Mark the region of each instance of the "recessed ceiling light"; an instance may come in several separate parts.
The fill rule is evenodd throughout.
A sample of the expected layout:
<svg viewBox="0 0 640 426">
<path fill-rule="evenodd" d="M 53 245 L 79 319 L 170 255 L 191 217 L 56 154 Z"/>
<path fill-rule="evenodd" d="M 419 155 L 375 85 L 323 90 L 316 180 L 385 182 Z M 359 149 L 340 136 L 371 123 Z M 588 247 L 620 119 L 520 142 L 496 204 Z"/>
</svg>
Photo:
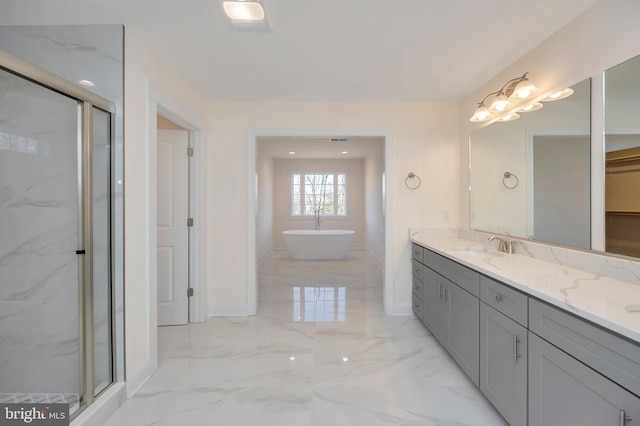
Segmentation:
<svg viewBox="0 0 640 426">
<path fill-rule="evenodd" d="M 259 21 L 264 20 L 265 16 L 264 10 L 261 4 L 257 2 L 243 1 L 223 1 L 223 8 L 228 17 L 233 20 L 248 20 Z"/>
<path fill-rule="evenodd" d="M 242 1 L 235 1 L 219 0 L 227 18 L 234 28 L 241 29 L 269 29 L 269 24 L 265 7 L 264 8 L 262 0 Z"/>
<path fill-rule="evenodd" d="M 348 154 L 348 151 L 343 151 L 340 153 L 344 154 Z"/>
<path fill-rule="evenodd" d="M 291 151 L 287 152 L 291 155 L 293 155 L 297 153 L 294 151 Z"/>
<path fill-rule="evenodd" d="M 79 84 L 84 85 L 82 86 L 93 87 L 95 86 L 95 83 L 89 80 L 83 79 L 81 80 L 79 80 Z"/>
</svg>

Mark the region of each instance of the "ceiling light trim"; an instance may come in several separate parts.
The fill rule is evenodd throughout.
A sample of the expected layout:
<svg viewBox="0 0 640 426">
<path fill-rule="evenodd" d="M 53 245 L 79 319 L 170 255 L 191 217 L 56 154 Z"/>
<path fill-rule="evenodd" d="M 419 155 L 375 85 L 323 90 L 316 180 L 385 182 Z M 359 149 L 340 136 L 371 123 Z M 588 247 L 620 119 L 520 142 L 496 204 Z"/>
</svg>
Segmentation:
<svg viewBox="0 0 640 426">
<path fill-rule="evenodd" d="M 270 31 L 271 27 L 267 9 L 264 0 L 253 0 L 249 1 L 237 0 L 219 0 L 219 4 L 226 19 L 234 30 Z"/>
</svg>

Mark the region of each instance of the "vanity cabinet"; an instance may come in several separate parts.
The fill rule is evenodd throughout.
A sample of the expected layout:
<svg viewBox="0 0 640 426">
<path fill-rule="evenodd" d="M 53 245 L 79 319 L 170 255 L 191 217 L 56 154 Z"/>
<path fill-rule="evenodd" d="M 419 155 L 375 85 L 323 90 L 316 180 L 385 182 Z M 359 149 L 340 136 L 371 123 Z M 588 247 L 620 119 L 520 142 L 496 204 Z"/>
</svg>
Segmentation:
<svg viewBox="0 0 640 426">
<path fill-rule="evenodd" d="M 602 426 L 606 425 L 627 426 L 640 423 L 640 343 L 621 336 L 612 331 L 513 288 L 418 245 L 413 246 L 413 301 L 416 314 L 511 426 L 586 425 Z"/>
<path fill-rule="evenodd" d="M 630 426 L 640 421 L 640 398 L 615 383 L 529 331 L 529 426 L 556 425 L 570 426 L 603 425 Z"/>
<path fill-rule="evenodd" d="M 464 288 L 474 288 L 474 282 L 479 283 L 479 275 L 475 272 L 428 250 L 424 249 L 423 254 L 424 270 L 422 271 L 423 297 L 424 305 L 422 321 L 477 386 L 479 382 L 479 300 L 477 296 L 479 284 L 475 285 L 475 296 Z M 445 275 L 457 280 L 462 286 L 446 278 Z"/>
<path fill-rule="evenodd" d="M 480 280 L 480 297 L 481 301 L 480 312 L 480 389 L 506 420 L 513 426 L 527 424 L 527 355 L 528 296 L 495 280 L 481 275 Z"/>
<path fill-rule="evenodd" d="M 483 302 L 480 307 L 480 389 L 487 398 L 511 426 L 527 425 L 527 328 Z"/>
<path fill-rule="evenodd" d="M 559 309 L 534 299 L 530 299 L 529 366 L 529 426 L 553 424 L 574 425 L 612 425 L 629 426 L 640 421 L 640 345 Z"/>
<path fill-rule="evenodd" d="M 413 312 L 420 320 L 424 320 L 423 318 L 424 306 L 423 302 L 424 298 L 424 276 L 426 267 L 417 261 L 415 260 L 413 261 L 412 292 L 412 300 Z"/>
</svg>

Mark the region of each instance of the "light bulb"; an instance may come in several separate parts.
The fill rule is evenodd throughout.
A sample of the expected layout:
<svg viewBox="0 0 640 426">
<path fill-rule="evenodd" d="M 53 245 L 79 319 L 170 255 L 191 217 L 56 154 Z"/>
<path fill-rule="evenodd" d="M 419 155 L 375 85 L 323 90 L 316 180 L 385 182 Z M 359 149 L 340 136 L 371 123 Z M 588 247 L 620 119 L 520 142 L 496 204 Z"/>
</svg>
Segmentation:
<svg viewBox="0 0 640 426">
<path fill-rule="evenodd" d="M 512 121 L 517 119 L 520 117 L 519 114 L 515 113 L 510 113 L 500 118 L 500 121 L 505 122 Z"/>
<path fill-rule="evenodd" d="M 506 109 L 510 104 L 510 102 L 504 93 L 500 93 L 494 100 L 491 105 L 491 108 L 497 111 L 502 111 Z"/>
<path fill-rule="evenodd" d="M 475 122 L 481 122 L 485 121 L 490 118 L 491 114 L 487 107 L 482 104 L 476 110 L 473 115 L 470 119 L 470 121 Z"/>
<path fill-rule="evenodd" d="M 516 85 L 513 92 L 510 97 L 512 99 L 526 99 L 530 97 L 533 93 L 533 92 L 537 90 L 536 88 L 529 80 L 525 79 Z"/>
</svg>

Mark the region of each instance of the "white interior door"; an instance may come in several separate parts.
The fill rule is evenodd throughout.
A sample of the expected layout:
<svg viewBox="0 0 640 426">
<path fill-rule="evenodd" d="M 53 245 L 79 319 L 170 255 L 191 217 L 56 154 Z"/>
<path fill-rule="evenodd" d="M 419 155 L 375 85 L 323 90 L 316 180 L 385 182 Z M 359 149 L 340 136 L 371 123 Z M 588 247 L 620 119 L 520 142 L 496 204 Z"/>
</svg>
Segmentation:
<svg viewBox="0 0 640 426">
<path fill-rule="evenodd" d="M 188 298 L 187 294 L 189 273 L 188 230 L 187 226 L 189 195 L 188 172 L 188 130 L 158 130 L 157 149 L 157 247 L 158 325 L 173 325 L 186 324 L 188 320 Z"/>
</svg>

